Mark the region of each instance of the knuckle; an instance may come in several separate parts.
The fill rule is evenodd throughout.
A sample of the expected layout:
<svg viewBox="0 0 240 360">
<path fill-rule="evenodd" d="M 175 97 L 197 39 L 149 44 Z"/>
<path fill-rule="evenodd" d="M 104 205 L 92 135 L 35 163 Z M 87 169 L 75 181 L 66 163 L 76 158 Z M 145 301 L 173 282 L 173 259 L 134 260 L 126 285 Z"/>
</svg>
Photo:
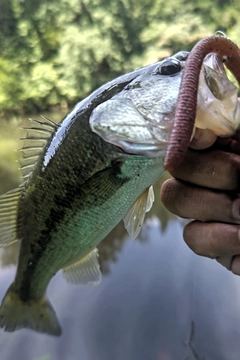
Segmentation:
<svg viewBox="0 0 240 360">
<path fill-rule="evenodd" d="M 240 276 L 240 255 L 236 255 L 238 256 L 234 256 L 233 261 L 232 259 L 231 269 L 232 273 L 236 275 Z"/>
<path fill-rule="evenodd" d="M 237 249 L 235 250 L 240 252 L 240 227 L 239 225 L 235 225 L 234 227 L 234 225 L 230 228 L 232 228 L 232 234 L 230 234 L 232 238 L 234 246 Z"/>
<path fill-rule="evenodd" d="M 230 153 L 229 156 L 228 164 L 229 167 L 228 174 L 231 174 L 231 178 L 232 186 L 237 189 L 238 187 L 239 189 L 240 171 L 240 156 L 233 153 Z"/>
<path fill-rule="evenodd" d="M 240 269 L 238 270 L 233 269 L 231 270 L 234 275 L 240 276 Z"/>
<path fill-rule="evenodd" d="M 199 242 L 199 238 L 201 238 L 202 234 L 201 235 L 202 231 L 198 228 L 197 223 L 196 221 L 193 221 L 184 226 L 183 235 L 184 240 L 190 249 L 196 254 L 201 256 L 204 255 L 203 252 L 202 245 L 201 247 L 201 242 Z"/>
<path fill-rule="evenodd" d="M 163 204 L 170 210 L 173 208 L 176 202 L 177 189 L 176 191 L 177 183 L 178 181 L 175 179 L 167 179 L 163 184 L 161 188 L 160 194 L 160 198 Z"/>
<path fill-rule="evenodd" d="M 168 200 L 169 195 L 171 192 L 172 185 L 173 179 L 169 179 L 165 181 L 164 182 L 161 187 L 160 192 L 160 198 L 162 202 L 166 201 L 167 198 Z"/>
<path fill-rule="evenodd" d="M 219 256 L 221 257 L 216 257 L 215 260 L 224 267 L 229 270 L 231 270 L 231 266 L 233 257 L 231 256 Z"/>
</svg>

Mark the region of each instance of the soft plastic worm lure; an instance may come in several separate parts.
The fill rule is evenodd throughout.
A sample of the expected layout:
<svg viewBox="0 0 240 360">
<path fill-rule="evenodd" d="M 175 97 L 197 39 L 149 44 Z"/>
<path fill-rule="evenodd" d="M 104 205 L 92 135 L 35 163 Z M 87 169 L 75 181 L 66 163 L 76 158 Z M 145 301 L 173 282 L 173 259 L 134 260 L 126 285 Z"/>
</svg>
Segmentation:
<svg viewBox="0 0 240 360">
<path fill-rule="evenodd" d="M 216 53 L 222 60 L 227 67 L 232 73 L 240 85 L 240 50 L 237 45 L 225 37 L 214 35 L 205 38 L 199 41 L 194 47 L 190 53 L 187 60 L 182 78 L 175 116 L 173 127 L 164 161 L 164 166 L 166 170 L 173 171 L 182 161 L 187 151 L 193 130 L 196 113 L 197 103 L 197 97 L 199 76 L 203 60 L 208 53 Z"/>
</svg>

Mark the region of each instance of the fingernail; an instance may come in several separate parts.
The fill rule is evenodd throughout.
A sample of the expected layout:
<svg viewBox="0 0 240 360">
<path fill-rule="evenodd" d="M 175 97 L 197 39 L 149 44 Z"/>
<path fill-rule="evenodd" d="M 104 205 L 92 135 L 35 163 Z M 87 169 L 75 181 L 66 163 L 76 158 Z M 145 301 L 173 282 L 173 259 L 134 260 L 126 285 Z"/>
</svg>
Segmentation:
<svg viewBox="0 0 240 360">
<path fill-rule="evenodd" d="M 239 198 L 233 201 L 232 210 L 232 215 L 234 219 L 239 220 L 240 218 L 240 200 Z"/>
<path fill-rule="evenodd" d="M 240 256 L 238 255 L 234 257 L 232 263 L 231 267 L 231 271 L 236 275 L 240 275 Z"/>
</svg>

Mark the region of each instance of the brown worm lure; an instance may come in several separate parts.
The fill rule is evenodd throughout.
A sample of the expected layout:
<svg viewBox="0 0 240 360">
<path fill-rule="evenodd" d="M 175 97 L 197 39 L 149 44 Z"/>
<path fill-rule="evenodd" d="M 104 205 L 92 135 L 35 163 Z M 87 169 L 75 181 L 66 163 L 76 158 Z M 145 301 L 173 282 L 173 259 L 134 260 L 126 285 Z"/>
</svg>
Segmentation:
<svg viewBox="0 0 240 360">
<path fill-rule="evenodd" d="M 240 50 L 237 45 L 225 37 L 216 35 L 207 37 L 199 41 L 194 47 L 188 56 L 182 78 L 177 105 L 173 127 L 164 161 L 164 168 L 168 171 L 173 171 L 182 161 L 187 151 L 193 130 L 196 114 L 199 76 L 203 61 L 206 55 L 213 53 L 217 54 L 232 73 L 240 85 Z"/>
</svg>

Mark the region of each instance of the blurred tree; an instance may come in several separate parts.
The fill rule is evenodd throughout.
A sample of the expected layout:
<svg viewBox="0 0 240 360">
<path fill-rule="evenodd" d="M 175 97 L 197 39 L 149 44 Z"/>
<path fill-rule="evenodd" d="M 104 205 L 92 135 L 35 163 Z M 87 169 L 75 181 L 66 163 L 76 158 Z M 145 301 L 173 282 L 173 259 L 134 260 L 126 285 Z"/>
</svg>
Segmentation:
<svg viewBox="0 0 240 360">
<path fill-rule="evenodd" d="M 185 0 L 106 0 L 26 0 L 0 0 L 0 110 L 25 111 L 44 110 L 50 106 L 64 101 L 70 103 L 76 102 L 103 83 L 123 73 L 155 61 L 182 49 L 190 50 L 194 43 L 204 36 L 211 34 L 218 30 L 225 31 L 238 42 L 240 5 L 239 0 L 196 0 L 192 2 Z"/>
<path fill-rule="evenodd" d="M 68 16 L 66 23 L 70 20 L 61 38 L 58 61 L 60 74 L 57 87 L 68 99 L 73 100 L 83 97 L 103 83 L 123 73 L 157 60 L 161 57 L 168 56 L 173 52 L 190 46 L 200 38 L 212 32 L 207 31 L 200 16 L 192 17 L 192 6 L 183 0 L 172 0 L 168 2 L 161 0 L 114 0 L 110 2 L 105 0 L 83 0 L 79 2 L 72 0 L 71 5 L 72 16 Z M 189 8 L 190 13 L 185 11 Z"/>
<path fill-rule="evenodd" d="M 13 0 L 8 2 L 5 0 L 0 6 L 0 17 L 9 20 L 2 23 L 0 18 L 0 46 L 1 50 L 0 57 L 0 109 L 7 110 L 28 110 L 30 111 L 45 108 L 47 104 L 59 102 L 59 98 L 51 95 L 55 90 L 55 82 L 57 74 L 54 68 L 54 58 L 57 52 L 59 43 L 58 37 L 61 30 L 56 23 L 54 14 L 59 11 L 56 2 L 53 8 L 53 2 L 49 3 L 47 1 Z M 38 73 L 37 78 L 41 77 L 41 81 L 36 83 L 36 72 Z M 6 22 L 13 25 L 5 26 Z M 47 78 L 48 73 L 52 74 Z M 43 65 L 39 68 L 39 64 Z"/>
</svg>

